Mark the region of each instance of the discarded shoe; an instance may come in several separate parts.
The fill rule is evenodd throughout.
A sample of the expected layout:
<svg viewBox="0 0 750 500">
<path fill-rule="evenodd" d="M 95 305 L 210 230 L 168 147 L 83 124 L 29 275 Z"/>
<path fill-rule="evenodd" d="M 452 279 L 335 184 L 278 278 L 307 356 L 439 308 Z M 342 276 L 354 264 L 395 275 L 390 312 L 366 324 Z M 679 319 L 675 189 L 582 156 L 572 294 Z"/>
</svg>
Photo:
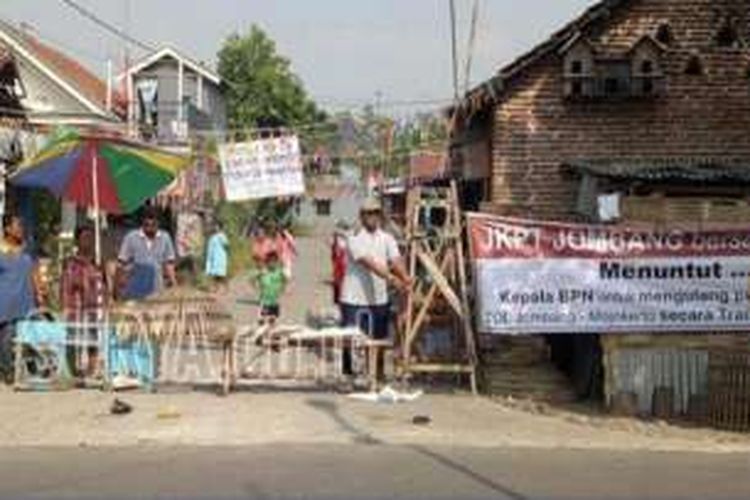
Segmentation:
<svg viewBox="0 0 750 500">
<path fill-rule="evenodd" d="M 110 408 L 110 413 L 114 415 L 122 415 L 127 414 L 132 412 L 133 408 L 131 405 L 116 398 L 113 402 Z"/>
<path fill-rule="evenodd" d="M 415 425 L 427 425 L 431 423 L 431 419 L 429 416 L 423 415 L 417 415 L 413 417 L 412 422 Z"/>
</svg>

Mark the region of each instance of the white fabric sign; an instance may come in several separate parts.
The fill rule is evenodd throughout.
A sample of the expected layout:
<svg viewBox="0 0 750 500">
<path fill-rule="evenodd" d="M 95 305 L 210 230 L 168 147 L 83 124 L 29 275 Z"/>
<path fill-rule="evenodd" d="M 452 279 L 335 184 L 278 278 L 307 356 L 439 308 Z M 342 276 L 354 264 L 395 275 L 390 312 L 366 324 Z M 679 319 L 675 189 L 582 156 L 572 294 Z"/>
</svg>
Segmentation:
<svg viewBox="0 0 750 500">
<path fill-rule="evenodd" d="M 478 330 L 485 333 L 515 334 L 570 333 L 624 333 L 750 331 L 750 303 L 747 290 L 750 273 L 750 235 L 745 230 L 700 232 L 669 231 L 664 233 L 632 230 L 608 226 L 588 226 L 525 221 L 475 214 L 468 216 L 477 296 Z"/>
<path fill-rule="evenodd" d="M 297 136 L 281 137 L 234 144 L 225 144 L 219 147 L 219 156 L 226 199 L 230 201 L 239 201 L 284 196 L 299 195 L 305 193 L 304 177 L 299 142 Z"/>
</svg>

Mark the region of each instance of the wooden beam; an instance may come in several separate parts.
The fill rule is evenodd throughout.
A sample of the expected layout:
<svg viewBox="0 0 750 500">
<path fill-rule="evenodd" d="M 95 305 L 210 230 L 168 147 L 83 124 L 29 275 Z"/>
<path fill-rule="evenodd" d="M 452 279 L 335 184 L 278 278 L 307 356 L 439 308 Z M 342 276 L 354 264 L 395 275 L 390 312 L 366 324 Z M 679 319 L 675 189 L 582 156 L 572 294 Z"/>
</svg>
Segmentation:
<svg viewBox="0 0 750 500">
<path fill-rule="evenodd" d="M 474 369 L 472 365 L 466 364 L 420 363 L 410 364 L 410 370 L 414 372 L 431 373 L 465 373 L 469 374 L 473 373 Z"/>
<path fill-rule="evenodd" d="M 464 311 L 460 300 L 441 271 L 434 259 L 423 251 L 419 249 L 417 256 L 420 262 L 425 268 L 438 287 L 441 293 L 446 299 L 457 315 L 461 318 L 466 317 L 466 312 Z"/>
</svg>

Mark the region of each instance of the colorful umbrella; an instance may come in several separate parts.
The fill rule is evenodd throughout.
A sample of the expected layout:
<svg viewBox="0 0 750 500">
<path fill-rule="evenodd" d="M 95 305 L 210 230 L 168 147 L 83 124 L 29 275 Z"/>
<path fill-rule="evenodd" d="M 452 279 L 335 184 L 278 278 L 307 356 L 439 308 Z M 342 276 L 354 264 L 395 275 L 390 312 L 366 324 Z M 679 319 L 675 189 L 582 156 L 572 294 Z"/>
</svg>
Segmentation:
<svg viewBox="0 0 750 500">
<path fill-rule="evenodd" d="M 83 135 L 74 131 L 68 131 L 55 138 L 36 155 L 23 164 L 11 180 L 15 186 L 45 188 L 57 196 L 72 202 L 79 206 L 102 210 L 108 213 L 120 214 L 133 212 L 175 179 L 180 170 L 187 164 L 187 158 L 147 146 L 106 135 Z"/>
<path fill-rule="evenodd" d="M 97 261 L 100 258 L 99 210 L 115 214 L 131 213 L 174 180 L 179 171 L 187 165 L 188 158 L 109 135 L 84 135 L 76 131 L 65 131 L 54 138 L 36 155 L 24 163 L 9 181 L 16 186 L 47 189 L 55 195 L 83 207 L 93 208 L 96 216 Z"/>
</svg>

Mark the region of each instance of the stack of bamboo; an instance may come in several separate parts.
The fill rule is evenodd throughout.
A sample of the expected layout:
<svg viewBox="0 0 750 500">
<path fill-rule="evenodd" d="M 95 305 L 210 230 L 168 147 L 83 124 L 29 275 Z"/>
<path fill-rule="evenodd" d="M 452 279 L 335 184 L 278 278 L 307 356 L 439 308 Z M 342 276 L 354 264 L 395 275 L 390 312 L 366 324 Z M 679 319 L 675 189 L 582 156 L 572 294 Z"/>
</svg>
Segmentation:
<svg viewBox="0 0 750 500">
<path fill-rule="evenodd" d="M 510 397 L 517 399 L 525 399 L 556 404 L 572 403 L 576 398 L 570 383 L 549 361 L 548 349 L 543 339 L 538 337 L 498 337 L 491 348 L 482 352 L 480 372 L 484 392 L 491 396 Z"/>
<path fill-rule="evenodd" d="M 111 318 L 116 326 L 118 336 L 123 339 L 135 336 L 147 336 L 154 340 L 161 342 L 181 341 L 186 335 L 192 335 L 204 340 L 221 342 L 234 339 L 238 331 L 232 317 L 223 303 L 211 295 L 184 288 L 173 288 L 141 301 L 124 303 L 112 311 Z"/>
</svg>

